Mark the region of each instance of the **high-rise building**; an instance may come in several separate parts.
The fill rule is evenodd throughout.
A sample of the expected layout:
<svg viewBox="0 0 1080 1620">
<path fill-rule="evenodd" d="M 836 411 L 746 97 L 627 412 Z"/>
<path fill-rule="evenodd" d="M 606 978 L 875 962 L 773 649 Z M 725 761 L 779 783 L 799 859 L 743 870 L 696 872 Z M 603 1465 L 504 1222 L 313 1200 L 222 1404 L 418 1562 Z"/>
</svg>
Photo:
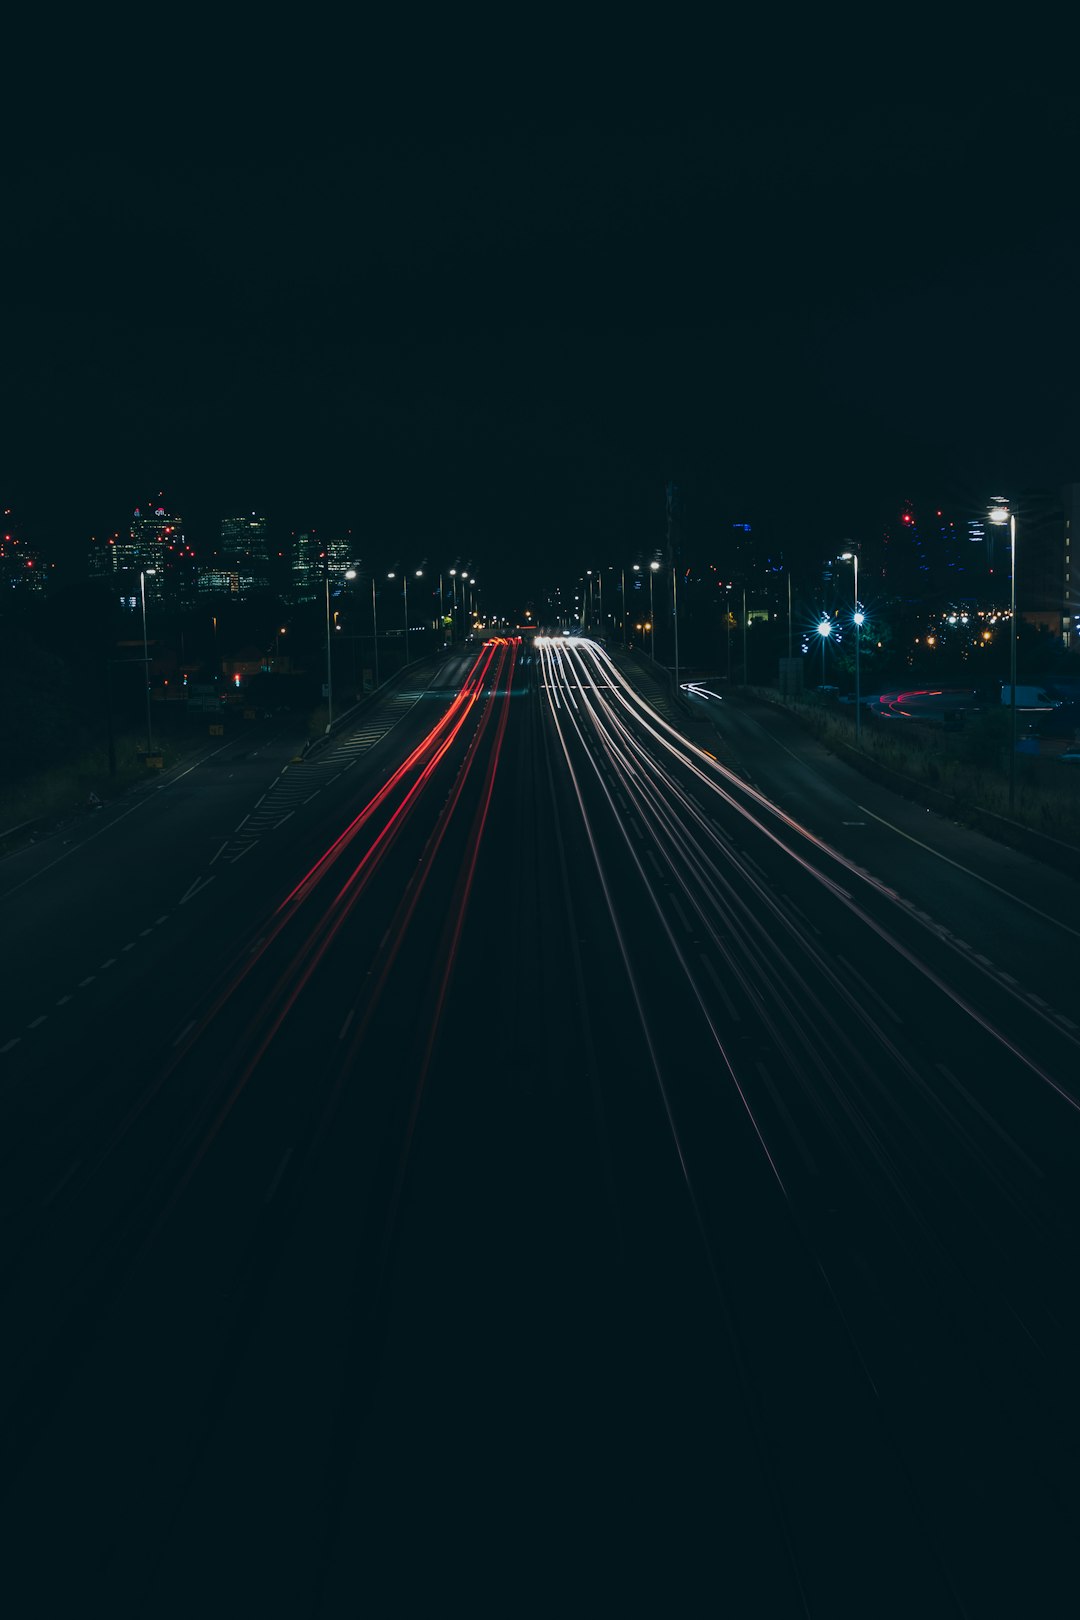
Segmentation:
<svg viewBox="0 0 1080 1620">
<path fill-rule="evenodd" d="M 18 534 L 12 509 L 4 509 L 0 517 L 3 526 L 0 530 L 0 588 L 7 592 L 12 590 L 35 594 L 45 594 L 48 571 L 39 552 Z"/>
<path fill-rule="evenodd" d="M 163 496 L 159 493 L 155 502 L 144 508 L 135 508 L 126 535 L 122 530 L 113 539 L 114 572 L 128 576 L 129 581 L 144 570 L 148 573 L 146 583 L 147 597 L 157 601 L 183 598 L 193 569 L 193 555 L 184 538 L 181 519 L 166 509 Z"/>
<path fill-rule="evenodd" d="M 222 517 L 220 524 L 220 539 L 218 567 L 233 571 L 242 579 L 250 582 L 249 589 L 265 588 L 269 585 L 271 566 L 267 518 L 254 513 L 242 516 Z"/>
<path fill-rule="evenodd" d="M 353 542 L 350 536 L 332 538 L 324 540 L 312 530 L 292 535 L 291 595 L 296 602 L 312 600 L 324 590 L 324 582 L 328 573 L 332 581 L 339 581 L 353 559 Z"/>
</svg>

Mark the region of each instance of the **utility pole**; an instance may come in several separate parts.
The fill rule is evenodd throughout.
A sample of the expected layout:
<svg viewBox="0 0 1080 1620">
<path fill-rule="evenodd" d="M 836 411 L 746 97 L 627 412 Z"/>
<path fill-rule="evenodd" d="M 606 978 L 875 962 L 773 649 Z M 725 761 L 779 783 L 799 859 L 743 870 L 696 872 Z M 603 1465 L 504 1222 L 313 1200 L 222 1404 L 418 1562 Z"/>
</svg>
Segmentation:
<svg viewBox="0 0 1080 1620">
<path fill-rule="evenodd" d="M 742 626 L 743 648 L 743 684 L 748 685 L 747 619 L 746 589 L 744 584 L 742 591 Z"/>
</svg>

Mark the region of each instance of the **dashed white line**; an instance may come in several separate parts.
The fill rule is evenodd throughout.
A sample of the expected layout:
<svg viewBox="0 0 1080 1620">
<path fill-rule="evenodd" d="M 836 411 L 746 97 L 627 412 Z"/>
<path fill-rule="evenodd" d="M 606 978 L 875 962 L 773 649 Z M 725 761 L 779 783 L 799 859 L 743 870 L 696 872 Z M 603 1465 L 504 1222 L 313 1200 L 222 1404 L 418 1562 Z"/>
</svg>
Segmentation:
<svg viewBox="0 0 1080 1620">
<path fill-rule="evenodd" d="M 0 1054 L 5 1054 L 18 1044 L 22 1037 L 15 1037 L 7 1042 L 3 1047 L 0 1047 Z"/>
<path fill-rule="evenodd" d="M 686 932 L 691 932 L 691 926 L 682 907 L 673 893 L 668 896 L 669 903 L 679 919 L 683 927 Z"/>
<path fill-rule="evenodd" d="M 61 1006 L 71 1001 L 72 997 L 69 995 L 64 995 L 56 1001 L 56 1006 Z"/>
<path fill-rule="evenodd" d="M 250 813 L 247 813 L 241 820 L 234 829 L 234 834 L 239 831 L 248 820 Z"/>
<path fill-rule="evenodd" d="M 269 1203 L 275 1194 L 294 1150 L 290 1146 L 285 1153 L 265 1196 L 264 1203 Z"/>
<path fill-rule="evenodd" d="M 339 1041 L 343 1039 L 353 1019 L 355 1009 L 351 1009 L 347 1015 L 339 1033 Z"/>
<path fill-rule="evenodd" d="M 115 966 L 116 958 L 111 958 L 100 964 L 99 971 L 103 971 L 109 968 L 114 964 Z"/>
<path fill-rule="evenodd" d="M 147 928 L 140 931 L 140 937 L 145 937 L 149 936 L 152 932 L 152 928 Z"/>
<path fill-rule="evenodd" d="M 195 880 L 186 892 L 179 903 L 183 905 L 191 898 L 211 883 L 216 875 L 212 874 L 208 877 Z"/>
<path fill-rule="evenodd" d="M 177 1036 L 174 1040 L 172 1044 L 174 1048 L 179 1045 L 194 1026 L 195 1021 L 191 1020 Z"/>
<path fill-rule="evenodd" d="M 46 1015 L 41 1015 L 34 1020 L 30 1022 L 27 1026 L 28 1029 L 34 1029 L 41 1025 L 45 1021 Z"/>
<path fill-rule="evenodd" d="M 74 1162 L 45 1196 L 42 1201 L 42 1206 L 47 1207 L 58 1195 L 63 1188 L 71 1179 L 82 1163 L 81 1159 Z"/>
<path fill-rule="evenodd" d="M 1055 1012 L 1054 1016 L 1057 1022 L 1071 1030 L 1075 1030 L 1079 1027 L 1066 1016 Z"/>
<path fill-rule="evenodd" d="M 83 988 L 93 982 L 97 975 L 91 974 L 79 983 L 78 988 Z"/>
</svg>

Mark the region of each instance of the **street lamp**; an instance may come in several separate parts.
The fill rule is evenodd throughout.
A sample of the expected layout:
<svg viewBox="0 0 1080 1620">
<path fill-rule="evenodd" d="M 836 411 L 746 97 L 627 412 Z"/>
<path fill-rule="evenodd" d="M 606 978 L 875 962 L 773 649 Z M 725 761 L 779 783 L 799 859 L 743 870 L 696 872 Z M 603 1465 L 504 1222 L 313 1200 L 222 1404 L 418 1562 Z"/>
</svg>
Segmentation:
<svg viewBox="0 0 1080 1620">
<path fill-rule="evenodd" d="M 679 630 L 677 584 L 677 566 L 673 558 L 671 566 L 671 575 L 674 625 L 674 666 L 675 690 L 677 695 L 679 688 Z"/>
<path fill-rule="evenodd" d="M 406 663 L 409 664 L 408 615 L 407 584 L 407 571 L 404 571 L 403 576 L 405 580 L 405 602 L 406 624 Z M 423 578 L 423 570 L 419 568 L 415 570 L 415 578 Z"/>
<path fill-rule="evenodd" d="M 326 678 L 328 713 L 328 719 L 324 734 L 328 735 L 331 729 L 333 720 L 332 699 L 331 617 L 330 612 L 329 569 L 329 557 L 327 553 L 324 560 L 325 606 L 326 612 Z"/>
<path fill-rule="evenodd" d="M 856 636 L 855 649 L 856 705 L 856 746 L 861 747 L 861 709 L 860 656 L 861 630 L 866 618 L 860 606 L 858 588 L 858 554 L 854 551 L 847 551 L 841 555 L 841 560 L 852 561 L 854 572 L 854 601 L 853 620 Z"/>
<path fill-rule="evenodd" d="M 374 683 L 376 688 L 380 685 L 379 672 L 376 591 L 375 573 L 373 569 L 371 581 L 372 615 L 373 625 L 373 653 Z M 355 581 L 359 576 L 358 570 L 354 566 L 345 571 L 345 579 L 349 581 Z"/>
<path fill-rule="evenodd" d="M 650 574 L 649 578 L 650 588 L 650 611 L 649 615 L 650 623 L 651 655 L 655 663 L 655 619 L 653 595 L 653 582 L 660 565 L 658 561 L 654 560 L 650 564 Z"/>
<path fill-rule="evenodd" d="M 146 603 L 145 582 L 147 575 L 156 575 L 156 569 L 149 568 L 140 571 L 140 583 L 142 614 L 144 647 L 144 670 L 146 705 L 147 735 L 147 755 L 153 752 L 151 728 L 151 712 Z"/>
<path fill-rule="evenodd" d="M 825 649 L 826 641 L 830 638 L 833 626 L 827 615 L 823 614 L 815 629 L 821 638 L 822 670 L 821 685 L 825 686 Z"/>
<path fill-rule="evenodd" d="M 1000 525 L 1008 523 L 1010 532 L 1010 702 L 1011 721 L 1010 730 L 1009 805 L 1010 813 L 1015 809 L 1015 794 L 1017 731 L 1017 691 L 1016 687 L 1017 671 L 1016 666 L 1017 648 L 1016 599 L 1016 526 L 1015 515 L 1002 500 L 990 509 L 989 518 L 992 523 Z"/>
</svg>

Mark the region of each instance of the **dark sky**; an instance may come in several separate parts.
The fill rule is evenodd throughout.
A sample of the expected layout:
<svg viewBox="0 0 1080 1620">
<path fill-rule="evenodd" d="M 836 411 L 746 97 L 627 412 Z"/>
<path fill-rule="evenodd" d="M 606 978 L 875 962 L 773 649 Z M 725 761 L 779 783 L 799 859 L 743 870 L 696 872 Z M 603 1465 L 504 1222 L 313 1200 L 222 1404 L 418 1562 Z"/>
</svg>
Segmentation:
<svg viewBox="0 0 1080 1620">
<path fill-rule="evenodd" d="M 440 559 L 467 552 L 496 588 L 517 592 L 661 540 L 665 478 L 683 487 L 687 544 L 708 551 L 733 516 L 749 516 L 797 555 L 874 526 L 902 495 L 928 491 L 980 503 L 988 492 L 1078 477 L 1077 109 L 1035 69 L 1000 93 L 971 63 L 967 77 L 929 66 L 932 50 L 880 71 L 874 58 L 828 63 L 819 39 L 814 62 L 763 56 L 737 74 L 726 57 L 689 83 L 656 66 L 616 93 L 586 73 L 575 83 L 438 71 L 438 57 L 380 87 L 377 59 L 344 95 L 341 78 L 312 81 L 309 51 L 292 86 L 279 61 L 273 84 L 162 85 L 164 117 L 133 119 L 66 116 L 60 103 L 8 152 L 4 174 L 2 496 L 52 554 L 66 559 L 160 488 L 199 544 L 224 509 L 264 509 L 282 527 L 352 528 L 360 554 Z"/>
</svg>

